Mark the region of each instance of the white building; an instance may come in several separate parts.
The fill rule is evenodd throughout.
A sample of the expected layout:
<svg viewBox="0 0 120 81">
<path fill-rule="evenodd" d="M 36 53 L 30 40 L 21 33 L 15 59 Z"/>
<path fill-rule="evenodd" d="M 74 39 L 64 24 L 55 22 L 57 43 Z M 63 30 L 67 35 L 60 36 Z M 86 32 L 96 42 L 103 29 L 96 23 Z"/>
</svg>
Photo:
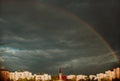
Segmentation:
<svg viewBox="0 0 120 81">
<path fill-rule="evenodd" d="M 87 76 L 85 75 L 77 75 L 76 77 L 76 81 L 78 81 L 82 79 L 85 80 Z"/>
<path fill-rule="evenodd" d="M 116 78 L 120 79 L 120 68 L 116 68 L 113 70 L 115 74 L 115 78 Z"/>
<path fill-rule="evenodd" d="M 98 78 L 94 75 L 89 75 L 90 80 L 94 80 Z"/>
<path fill-rule="evenodd" d="M 106 78 L 106 74 L 103 73 L 99 73 L 98 75 L 97 73 L 97 77 L 98 81 L 100 81 L 105 78 Z"/>
<path fill-rule="evenodd" d="M 11 72 L 10 75 L 10 79 L 14 80 L 15 81 L 19 79 L 26 79 L 24 78 L 28 79 L 31 79 L 32 75 L 32 73 L 27 71 L 21 72 L 20 72 L 14 71 L 16 72 Z"/>
<path fill-rule="evenodd" d="M 69 75 L 68 74 L 67 79 L 71 79 L 76 78 L 76 75 Z"/>
<path fill-rule="evenodd" d="M 114 71 L 109 71 L 111 70 L 105 72 L 106 76 L 106 78 L 107 78 L 111 81 L 113 81 L 111 80 L 115 78 L 115 74 Z"/>
<path fill-rule="evenodd" d="M 42 80 L 43 81 L 51 80 L 51 75 L 45 74 L 41 75 L 34 75 L 36 81 Z"/>
</svg>

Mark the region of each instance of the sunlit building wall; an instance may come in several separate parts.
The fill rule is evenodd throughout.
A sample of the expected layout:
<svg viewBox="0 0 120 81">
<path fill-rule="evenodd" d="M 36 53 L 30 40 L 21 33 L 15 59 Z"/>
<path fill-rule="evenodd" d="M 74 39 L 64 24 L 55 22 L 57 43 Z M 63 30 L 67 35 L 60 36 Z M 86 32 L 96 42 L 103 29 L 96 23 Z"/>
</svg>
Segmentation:
<svg viewBox="0 0 120 81">
<path fill-rule="evenodd" d="M 24 78 L 28 79 L 31 79 L 32 75 L 32 73 L 27 71 L 21 72 L 20 72 L 14 71 L 16 72 L 11 72 L 10 75 L 10 79 L 13 80 L 17 81 L 19 79 L 26 79 Z"/>
<path fill-rule="evenodd" d="M 78 81 L 82 79 L 85 80 L 87 76 L 85 75 L 77 75 L 76 77 L 76 81 Z"/>
<path fill-rule="evenodd" d="M 99 81 L 100 81 L 105 78 L 106 78 L 106 74 L 102 73 L 100 73 L 96 75 L 98 80 Z"/>
<path fill-rule="evenodd" d="M 23 74 L 24 74 L 24 78 L 31 79 L 32 75 L 32 73 L 27 71 L 24 71 Z"/>
<path fill-rule="evenodd" d="M 89 75 L 90 80 L 95 80 L 97 77 L 94 75 Z"/>
<path fill-rule="evenodd" d="M 15 79 L 15 74 L 16 73 L 12 72 L 10 74 L 10 79 L 13 80 Z"/>
<path fill-rule="evenodd" d="M 72 81 L 72 79 L 77 81 L 82 80 L 86 80 L 88 78 L 92 80 L 102 81 L 102 79 L 103 79 L 107 80 L 112 81 L 112 79 L 116 79 L 114 78 L 120 79 L 120 68 L 115 68 L 115 70 L 114 68 L 112 72 L 111 70 L 105 71 L 105 73 L 100 73 L 95 75 L 97 76 L 93 75 L 89 75 L 89 77 L 85 75 L 70 75 L 66 76 L 66 79 L 71 79 Z M 44 81 L 51 80 L 51 75 L 46 74 L 38 75 L 36 74 L 32 75 L 32 73 L 27 71 L 22 72 L 16 72 L 18 71 L 13 72 L 7 73 L 9 74 L 5 76 L 9 76 L 11 80 L 12 79 L 15 81 L 17 81 L 19 79 L 25 79 L 23 78 L 29 79 L 33 79 L 37 81 L 40 80 Z M 59 72 L 59 76 L 58 77 L 59 81 L 63 79 L 63 75 L 62 77 L 60 73 L 62 72 Z M 5 74 L 5 73 L 3 70 L 2 72 Z M 60 79 L 61 76 L 62 79 Z"/>
<path fill-rule="evenodd" d="M 8 80 L 10 77 L 10 72 L 9 71 L 4 69 L 0 69 L 0 80 L 7 81 L 8 81 Z"/>
<path fill-rule="evenodd" d="M 111 79 L 115 79 L 115 75 L 114 71 L 109 71 L 111 70 L 105 72 L 106 76 L 107 79 L 111 81 L 113 80 Z"/>
<path fill-rule="evenodd" d="M 115 74 L 115 78 L 120 79 L 120 68 L 116 68 L 113 70 Z"/>
<path fill-rule="evenodd" d="M 36 81 L 42 80 L 43 81 L 51 80 L 51 75 L 45 74 L 41 75 L 34 75 Z"/>
<path fill-rule="evenodd" d="M 75 76 L 77 75 L 69 75 L 68 74 L 67 79 L 71 79 L 71 80 L 77 77 Z"/>
</svg>

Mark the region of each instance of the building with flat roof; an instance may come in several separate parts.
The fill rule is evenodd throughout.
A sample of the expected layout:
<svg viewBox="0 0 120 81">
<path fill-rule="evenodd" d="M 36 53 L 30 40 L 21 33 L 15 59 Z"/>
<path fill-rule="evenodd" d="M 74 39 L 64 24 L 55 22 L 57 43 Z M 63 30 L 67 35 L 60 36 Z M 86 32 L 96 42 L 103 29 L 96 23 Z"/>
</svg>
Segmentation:
<svg viewBox="0 0 120 81">
<path fill-rule="evenodd" d="M 10 72 L 8 70 L 4 69 L 0 69 L 0 81 L 7 81 L 10 77 Z"/>
</svg>

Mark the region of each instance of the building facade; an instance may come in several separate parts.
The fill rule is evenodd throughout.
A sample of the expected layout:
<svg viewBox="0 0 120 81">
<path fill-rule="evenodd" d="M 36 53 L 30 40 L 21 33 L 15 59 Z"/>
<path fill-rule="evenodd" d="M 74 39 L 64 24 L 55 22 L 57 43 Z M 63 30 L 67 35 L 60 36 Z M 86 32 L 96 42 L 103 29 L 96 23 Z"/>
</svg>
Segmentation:
<svg viewBox="0 0 120 81">
<path fill-rule="evenodd" d="M 10 77 L 10 72 L 9 71 L 4 69 L 0 69 L 0 81 L 7 81 Z"/>
<path fill-rule="evenodd" d="M 31 79 L 32 75 L 32 73 L 27 71 L 21 72 L 20 72 L 14 71 L 16 72 L 11 72 L 10 75 L 10 79 L 16 81 L 19 79 L 29 79 L 27 80 Z"/>
</svg>

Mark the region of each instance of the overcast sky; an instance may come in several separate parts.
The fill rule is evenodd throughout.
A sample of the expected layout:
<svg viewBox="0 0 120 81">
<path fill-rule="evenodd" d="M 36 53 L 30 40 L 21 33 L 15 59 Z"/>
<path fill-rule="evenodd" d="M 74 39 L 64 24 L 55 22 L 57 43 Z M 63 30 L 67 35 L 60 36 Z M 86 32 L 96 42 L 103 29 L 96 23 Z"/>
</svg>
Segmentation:
<svg viewBox="0 0 120 81">
<path fill-rule="evenodd" d="M 100 35 L 104 37 L 108 42 L 115 50 L 115 52 L 119 52 L 119 44 L 117 44 L 119 39 L 119 30 L 116 30 L 119 26 L 117 17 L 118 13 L 118 5 L 117 1 L 101 1 L 101 0 L 97 2 L 93 0 L 85 0 L 87 1 L 79 0 L 42 0 L 38 0 L 34 1 L 13 1 L 15 2 L 9 1 L 3 1 L 1 5 L 0 26 L 0 45 L 1 43 L 0 50 L 0 65 L 11 71 L 20 70 L 26 70 L 31 71 L 35 73 L 40 72 L 44 72 L 53 74 L 57 73 L 60 66 L 63 70 L 64 74 L 81 74 L 79 73 L 86 74 L 104 72 L 105 70 L 112 69 L 115 67 L 119 66 L 118 60 L 113 52 L 107 43 L 97 34 L 93 31 L 92 27 L 98 31 Z M 90 24 L 89 28 L 86 24 Z M 115 38 L 115 40 L 112 39 Z"/>
</svg>

